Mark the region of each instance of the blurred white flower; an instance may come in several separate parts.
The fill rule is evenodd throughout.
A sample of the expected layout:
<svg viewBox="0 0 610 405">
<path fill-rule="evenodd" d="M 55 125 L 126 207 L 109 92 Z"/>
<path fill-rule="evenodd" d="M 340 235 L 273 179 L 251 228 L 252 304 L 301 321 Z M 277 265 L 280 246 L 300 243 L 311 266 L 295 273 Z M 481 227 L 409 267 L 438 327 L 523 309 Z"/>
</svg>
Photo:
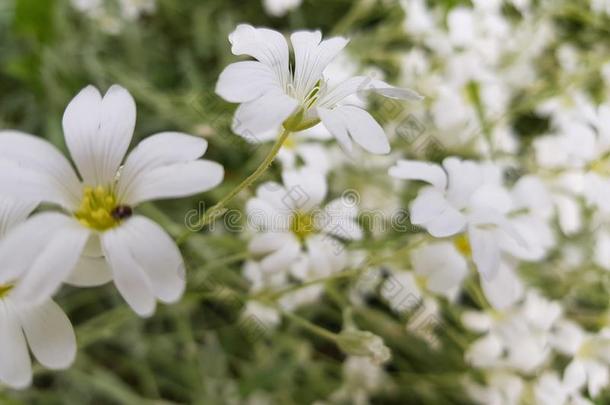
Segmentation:
<svg viewBox="0 0 610 405">
<path fill-rule="evenodd" d="M 265 10 L 269 15 L 277 17 L 281 17 L 288 13 L 288 12 L 297 8 L 302 4 L 302 0 L 263 0 L 263 5 Z"/>
<path fill-rule="evenodd" d="M 220 75 L 216 88 L 216 93 L 230 102 L 241 103 L 235 114 L 232 127 L 234 132 L 252 141 L 268 138 L 269 131 L 276 134 L 282 126 L 292 132 L 303 130 L 321 122 L 346 150 L 351 151 L 353 140 L 369 152 L 382 154 L 390 152 L 390 145 L 382 128 L 368 112 L 361 108 L 341 103 L 350 95 L 370 91 L 392 98 L 414 100 L 420 100 L 421 96 L 410 90 L 395 88 L 380 80 L 363 76 L 352 77 L 333 87 L 329 86 L 323 74 L 326 68 L 348 43 L 348 39 L 337 37 L 322 41 L 321 32 L 297 31 L 290 36 L 294 54 L 294 66 L 290 65 L 289 46 L 283 35 L 277 31 L 241 24 L 229 36 L 234 55 L 250 55 L 257 61 L 244 61 L 231 64 Z"/>
<path fill-rule="evenodd" d="M 14 290 L 19 289 L 25 276 L 23 269 L 9 267 L 3 260 L 0 271 L 0 382 L 14 388 L 24 388 L 31 384 L 32 376 L 31 361 L 28 346 L 36 359 L 44 366 L 51 369 L 65 369 L 74 361 L 76 353 L 76 339 L 71 323 L 58 305 L 48 297 L 37 304 L 14 296 Z M 3 241 L 3 237 L 16 226 L 24 221 L 35 208 L 37 204 L 0 197 L 0 246 Z"/>
<path fill-rule="evenodd" d="M 294 171 L 283 171 L 283 185 L 271 182 L 265 183 L 258 188 L 256 197 L 247 202 L 248 223 L 256 229 L 257 233 L 250 242 L 249 251 L 261 259 L 260 266 L 262 272 L 273 274 L 287 272 L 300 280 L 326 276 L 342 269 L 346 263 L 346 254 L 344 245 L 340 240 L 359 240 L 362 236 L 362 231 L 356 222 L 357 206 L 341 198 L 332 201 L 323 208 L 320 207 L 327 194 L 327 185 L 323 175 L 309 168 L 304 168 Z"/>
<path fill-rule="evenodd" d="M 466 384 L 466 389 L 471 398 L 481 405 L 521 405 L 524 392 L 526 387 L 522 378 L 514 374 L 500 370 L 501 371 L 492 371 L 485 374 L 485 385 L 481 385 L 472 381 L 468 380 Z"/>
<path fill-rule="evenodd" d="M 561 307 L 558 303 L 549 301 L 534 292 L 530 291 L 523 302 L 500 312 L 492 311 L 466 311 L 462 317 L 462 321 L 467 328 L 477 332 L 484 332 L 483 336 L 473 342 L 465 355 L 467 361 L 476 367 L 488 369 L 505 368 L 515 369 L 528 373 L 536 370 L 547 360 L 551 353 L 550 345 L 552 328 L 561 316 Z"/>
<path fill-rule="evenodd" d="M 527 260 L 539 260 L 543 258 L 548 248 L 553 245 L 553 239 L 544 217 L 539 221 L 532 222 L 531 218 L 538 218 L 530 200 L 526 201 L 522 194 L 520 203 L 503 185 L 500 168 L 491 164 L 480 164 L 451 157 L 445 159 L 442 166 L 430 163 L 402 160 L 388 171 L 392 177 L 409 180 L 421 180 L 432 185 L 422 188 L 417 197 L 410 205 L 411 223 L 424 227 L 431 235 L 440 238 L 456 236 L 454 242 L 462 254 L 473 260 L 481 276 L 481 283 L 488 299 L 495 307 L 505 307 L 516 301 L 521 295 L 521 285 L 513 270 L 511 256 Z M 538 195 L 545 195 L 543 190 L 534 188 Z M 524 208 L 527 214 L 520 213 Z"/>
<path fill-rule="evenodd" d="M 585 387 L 592 398 L 597 397 L 603 388 L 607 387 L 610 382 L 610 336 L 606 330 L 596 334 L 584 331 L 579 325 L 571 321 L 563 320 L 555 326 L 551 343 L 557 351 L 571 358 L 570 362 L 564 370 L 563 381 L 564 386 L 571 392 L 578 392 Z"/>
<path fill-rule="evenodd" d="M 117 0 L 113 2 L 106 0 L 71 0 L 71 3 L 74 8 L 85 15 L 97 24 L 100 29 L 105 32 L 112 35 L 116 35 L 121 32 L 128 21 L 134 21 L 144 15 L 154 13 L 156 9 L 156 0 Z"/>
<path fill-rule="evenodd" d="M 185 285 L 184 266 L 180 252 L 170 236 L 156 223 L 140 215 L 133 215 L 134 206 L 146 201 L 188 196 L 211 189 L 220 183 L 223 177 L 223 167 L 214 162 L 199 159 L 208 147 L 205 140 L 179 133 L 167 132 L 154 135 L 142 141 L 127 157 L 121 167 L 133 134 L 136 118 L 136 106 L 128 91 L 116 85 L 111 87 L 103 98 L 95 87 L 86 87 L 69 104 L 64 114 L 63 125 L 66 142 L 80 175 L 80 179 L 67 159 L 53 146 L 37 137 L 14 131 L 0 131 L 0 159 L 5 159 L 0 174 L 0 187 L 8 195 L 53 203 L 64 209 L 65 213 L 47 212 L 36 215 L 16 228 L 6 239 L 0 250 L 0 260 L 13 270 L 23 272 L 22 282 L 13 290 L 14 296 L 32 303 L 44 303 L 65 281 L 80 286 L 98 285 L 113 279 L 116 286 L 131 307 L 140 315 L 147 316 L 154 312 L 156 301 L 173 302 L 181 298 Z"/>
</svg>

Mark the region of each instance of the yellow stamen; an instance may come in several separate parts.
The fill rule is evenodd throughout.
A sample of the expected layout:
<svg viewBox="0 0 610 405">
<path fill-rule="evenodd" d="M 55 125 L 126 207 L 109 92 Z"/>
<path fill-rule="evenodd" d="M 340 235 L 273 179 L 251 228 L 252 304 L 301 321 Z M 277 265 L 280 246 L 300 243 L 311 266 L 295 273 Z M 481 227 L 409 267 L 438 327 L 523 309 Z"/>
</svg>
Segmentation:
<svg viewBox="0 0 610 405">
<path fill-rule="evenodd" d="M 466 234 L 461 234 L 454 239 L 454 245 L 460 253 L 467 257 L 471 257 L 472 253 L 471 246 L 469 242 L 469 240 Z"/>
<path fill-rule="evenodd" d="M 291 224 L 290 229 L 301 241 L 311 234 L 315 231 L 315 220 L 313 215 L 309 213 L 302 213 L 298 212 L 293 215 Z"/>
<path fill-rule="evenodd" d="M 601 159 L 594 162 L 590 164 L 590 170 L 602 176 L 606 177 L 610 177 L 610 162 L 608 158 L 604 158 L 606 159 Z"/>
<path fill-rule="evenodd" d="M 108 187 L 98 186 L 95 188 L 88 186 L 83 189 L 83 195 L 79 209 L 74 214 L 78 221 L 85 226 L 99 231 L 103 231 L 115 227 L 120 223 L 120 218 L 113 217 L 113 212 L 118 206 L 117 200 L 112 189 Z"/>
<path fill-rule="evenodd" d="M 13 288 L 13 285 L 9 284 L 0 284 L 0 299 L 4 298 Z"/>
</svg>

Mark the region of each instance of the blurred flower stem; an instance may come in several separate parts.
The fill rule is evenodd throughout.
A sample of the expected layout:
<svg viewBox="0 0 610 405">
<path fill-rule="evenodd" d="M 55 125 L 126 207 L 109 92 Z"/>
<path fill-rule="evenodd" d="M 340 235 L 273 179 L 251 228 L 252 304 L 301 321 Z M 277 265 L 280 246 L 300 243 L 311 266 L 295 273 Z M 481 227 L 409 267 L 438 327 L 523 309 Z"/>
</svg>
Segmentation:
<svg viewBox="0 0 610 405">
<path fill-rule="evenodd" d="M 245 179 L 236 187 L 232 190 L 216 204 L 209 209 L 200 219 L 194 228 L 201 229 L 226 212 L 226 205 L 238 195 L 243 190 L 251 186 L 271 165 L 282 146 L 291 133 L 292 132 L 284 128 L 282 132 L 265 158 L 253 173 Z M 194 232 L 190 230 L 186 230 L 177 240 L 177 244 L 182 244 Z"/>
<path fill-rule="evenodd" d="M 308 320 L 288 311 L 282 311 L 282 313 L 285 317 L 289 319 L 303 328 L 323 338 L 336 343 L 339 335 L 312 323 Z"/>
</svg>

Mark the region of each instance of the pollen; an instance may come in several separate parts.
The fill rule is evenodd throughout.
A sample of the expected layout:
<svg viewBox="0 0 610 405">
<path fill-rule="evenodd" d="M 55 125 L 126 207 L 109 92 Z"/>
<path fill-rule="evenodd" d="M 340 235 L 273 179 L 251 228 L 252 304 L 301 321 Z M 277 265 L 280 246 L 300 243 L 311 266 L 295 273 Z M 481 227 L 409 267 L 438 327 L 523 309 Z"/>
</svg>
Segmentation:
<svg viewBox="0 0 610 405">
<path fill-rule="evenodd" d="M 590 165 L 590 170 L 602 176 L 606 177 L 610 177 L 610 162 L 607 158 L 605 159 L 601 159 L 594 162 Z"/>
<path fill-rule="evenodd" d="M 102 186 L 92 187 L 84 187 L 82 200 L 79 209 L 75 212 L 75 216 L 82 225 L 95 230 L 104 231 L 119 225 L 122 220 L 127 218 L 131 213 L 131 208 L 125 206 L 119 205 L 115 195 L 111 188 Z M 124 214 L 129 212 L 129 215 Z"/>
<path fill-rule="evenodd" d="M 0 284 L 0 299 L 4 298 L 13 288 L 13 285 L 9 284 Z"/>
<path fill-rule="evenodd" d="M 315 221 L 314 216 L 310 213 L 304 213 L 298 212 L 293 215 L 291 223 L 290 229 L 299 239 L 299 240 L 303 241 L 310 235 L 315 232 Z"/>
<path fill-rule="evenodd" d="M 462 253 L 464 256 L 469 257 L 472 255 L 471 245 L 470 245 L 468 237 L 464 234 L 457 236 L 454 240 L 454 245 L 460 253 Z"/>
</svg>

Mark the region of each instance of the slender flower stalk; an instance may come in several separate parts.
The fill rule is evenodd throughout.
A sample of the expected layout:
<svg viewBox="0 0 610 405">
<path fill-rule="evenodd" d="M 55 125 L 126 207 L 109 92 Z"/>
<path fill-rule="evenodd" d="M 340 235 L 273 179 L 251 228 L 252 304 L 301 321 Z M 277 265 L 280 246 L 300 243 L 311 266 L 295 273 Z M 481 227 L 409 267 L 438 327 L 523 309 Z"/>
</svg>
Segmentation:
<svg viewBox="0 0 610 405">
<path fill-rule="evenodd" d="M 245 179 L 205 213 L 194 227 L 196 229 L 201 229 L 209 224 L 226 212 L 226 205 L 230 202 L 243 190 L 251 186 L 270 167 L 282 146 L 291 133 L 288 129 L 284 128 L 271 149 L 264 159 L 254 172 Z M 192 233 L 190 230 L 185 232 L 177 239 L 177 243 L 181 244 L 186 241 Z"/>
</svg>

